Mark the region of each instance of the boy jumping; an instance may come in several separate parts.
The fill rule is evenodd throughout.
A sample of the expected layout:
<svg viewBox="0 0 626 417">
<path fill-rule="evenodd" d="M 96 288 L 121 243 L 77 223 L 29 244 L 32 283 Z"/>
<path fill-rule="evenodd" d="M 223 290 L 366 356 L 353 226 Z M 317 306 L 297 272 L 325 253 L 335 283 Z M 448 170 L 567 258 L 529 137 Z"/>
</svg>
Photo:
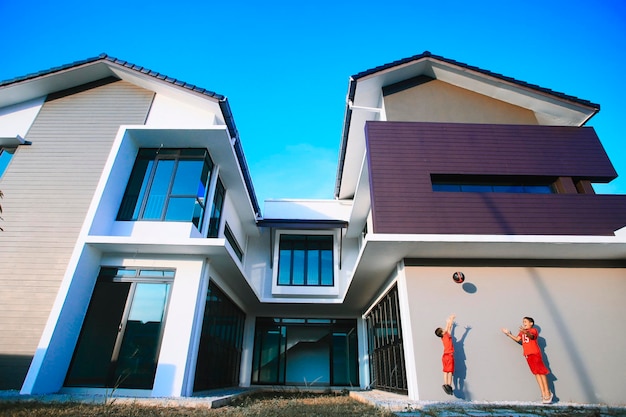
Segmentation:
<svg viewBox="0 0 626 417">
<path fill-rule="evenodd" d="M 547 379 L 548 370 L 543 361 L 541 352 L 537 342 L 538 332 L 534 325 L 534 320 L 530 317 L 524 317 L 519 333 L 516 337 L 506 328 L 502 328 L 502 332 L 517 343 L 521 342 L 523 349 L 523 354 L 526 358 L 531 371 L 535 376 L 542 394 L 542 401 L 545 405 L 551 403 L 553 399 L 553 394 L 549 389 Z"/>
<path fill-rule="evenodd" d="M 448 317 L 446 321 L 445 330 L 440 327 L 435 330 L 436 336 L 442 338 L 443 346 L 443 353 L 442 360 L 443 368 L 444 384 L 442 387 L 446 394 L 451 395 L 453 394 L 452 381 L 454 370 L 454 349 L 451 331 L 455 317 L 454 313 Z"/>
</svg>

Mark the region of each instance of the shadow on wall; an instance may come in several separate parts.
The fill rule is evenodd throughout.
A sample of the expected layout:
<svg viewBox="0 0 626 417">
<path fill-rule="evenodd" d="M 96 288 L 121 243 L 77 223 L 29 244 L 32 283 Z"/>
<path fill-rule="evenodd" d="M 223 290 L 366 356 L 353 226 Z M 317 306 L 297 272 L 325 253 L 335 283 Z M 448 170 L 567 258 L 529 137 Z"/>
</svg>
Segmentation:
<svg viewBox="0 0 626 417">
<path fill-rule="evenodd" d="M 546 340 L 541 335 L 542 330 L 540 326 L 536 325 L 534 326 L 539 333 L 538 337 L 537 342 L 541 350 L 544 362 L 544 363 L 550 372 L 547 376 L 548 383 L 550 391 L 555 395 L 555 401 L 558 401 L 558 394 L 557 394 L 554 382 L 558 379 L 555 375 L 550 365 L 549 359 L 545 351 L 547 344 Z"/>
<path fill-rule="evenodd" d="M 471 328 L 469 325 L 464 327 L 464 331 L 461 337 L 458 340 L 455 334 L 457 325 L 455 321 L 452 328 L 451 335 L 453 340 L 454 350 L 454 356 L 455 364 L 453 377 L 454 391 L 454 396 L 461 399 L 467 400 L 471 400 L 471 397 L 465 388 L 465 381 L 467 376 L 466 357 L 464 348 L 465 340 Z"/>
<path fill-rule="evenodd" d="M 20 390 L 24 381 L 33 357 L 32 355 L 22 355 L 0 354 L 0 390 Z"/>
<path fill-rule="evenodd" d="M 563 340 L 563 344 L 568 347 L 563 353 L 569 356 L 569 362 L 573 365 L 585 397 L 584 401 L 591 403 L 595 403 L 600 402 L 592 385 L 590 375 L 585 365 L 585 362 L 579 350 L 576 339 L 572 334 L 563 316 L 553 303 L 552 298 L 539 273 L 533 268 L 528 268 L 529 272 L 541 298 L 541 300 L 546 307 L 559 332 L 559 337 Z M 546 360 L 546 365 L 551 372 L 548 376 L 548 380 L 550 387 L 556 395 L 554 384 L 555 378 L 546 356 L 544 348 L 548 345 L 541 335 L 541 331 L 540 327 L 536 326 L 540 334 L 538 342 L 544 354 L 544 360 Z"/>
</svg>

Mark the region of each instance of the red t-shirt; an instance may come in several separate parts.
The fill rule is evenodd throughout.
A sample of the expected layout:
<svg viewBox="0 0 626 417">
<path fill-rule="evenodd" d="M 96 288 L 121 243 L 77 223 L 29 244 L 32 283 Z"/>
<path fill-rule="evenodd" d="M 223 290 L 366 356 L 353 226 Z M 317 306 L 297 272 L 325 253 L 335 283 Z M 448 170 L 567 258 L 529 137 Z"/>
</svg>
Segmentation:
<svg viewBox="0 0 626 417">
<path fill-rule="evenodd" d="M 523 350 L 523 355 L 526 356 L 532 354 L 540 354 L 540 349 L 537 342 L 538 336 L 538 332 L 536 328 L 531 328 L 527 331 L 532 337 L 527 336 L 525 332 L 520 331 L 518 335 L 521 339 Z"/>
<path fill-rule="evenodd" d="M 444 349 L 443 353 L 446 354 L 455 352 L 454 351 L 453 342 L 450 334 L 446 332 L 442 336 L 442 340 L 444 348 Z"/>
</svg>

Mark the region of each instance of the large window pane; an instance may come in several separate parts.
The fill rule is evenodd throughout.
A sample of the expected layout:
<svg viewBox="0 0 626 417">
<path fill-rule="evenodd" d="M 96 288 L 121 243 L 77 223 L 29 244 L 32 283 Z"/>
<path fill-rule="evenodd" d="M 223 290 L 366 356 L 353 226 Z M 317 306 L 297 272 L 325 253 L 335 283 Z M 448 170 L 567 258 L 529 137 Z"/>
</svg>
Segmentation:
<svg viewBox="0 0 626 417">
<path fill-rule="evenodd" d="M 171 193 L 174 195 L 190 195 L 204 197 L 204 188 L 201 180 L 201 176 L 204 163 L 202 160 L 180 160 L 177 169 Z"/>
<path fill-rule="evenodd" d="M 147 268 L 143 270 L 106 267 L 102 269 L 97 281 L 65 382 L 65 386 L 151 389 L 153 385 L 167 304 L 174 271 L 161 270 L 146 274 Z"/>
<path fill-rule="evenodd" d="M 311 286 L 334 286 L 333 243 L 333 237 L 326 235 L 287 235 L 283 234 L 280 238 L 279 247 L 278 285 Z"/>
<path fill-rule="evenodd" d="M 154 177 L 150 189 L 143 215 L 143 220 L 161 220 L 164 206 L 165 204 L 175 163 L 173 160 L 162 160 L 158 161 Z"/>
<path fill-rule="evenodd" d="M 136 283 L 129 316 L 126 322 L 122 343 L 118 356 L 113 379 L 115 386 L 130 388 L 141 388 L 148 389 L 152 388 L 157 362 L 157 356 L 160 343 L 164 314 L 169 292 L 170 284 L 162 283 Z"/>
<path fill-rule="evenodd" d="M 187 221 L 194 218 L 194 213 L 200 210 L 197 201 L 195 197 L 171 197 L 169 201 L 165 217 L 165 221 Z"/>
<path fill-rule="evenodd" d="M 355 386 L 359 385 L 358 368 L 358 347 L 356 329 L 356 320 L 344 319 L 260 318 L 256 320 L 255 340 L 253 356 L 252 384 L 266 384 Z"/>
<path fill-rule="evenodd" d="M 140 149 L 118 214 L 118 220 L 191 221 L 196 227 L 200 228 L 205 209 L 205 201 L 210 175 L 214 165 L 205 149 Z"/>
</svg>

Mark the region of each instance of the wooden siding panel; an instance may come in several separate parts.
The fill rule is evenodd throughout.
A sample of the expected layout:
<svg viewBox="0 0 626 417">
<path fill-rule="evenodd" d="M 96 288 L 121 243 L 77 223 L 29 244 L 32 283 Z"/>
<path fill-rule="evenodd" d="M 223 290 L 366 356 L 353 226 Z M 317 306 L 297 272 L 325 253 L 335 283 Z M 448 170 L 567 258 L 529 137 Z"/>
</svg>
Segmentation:
<svg viewBox="0 0 626 417">
<path fill-rule="evenodd" d="M 394 122 L 367 122 L 366 136 L 371 188 L 374 233 L 472 234 L 544 234 L 567 235 L 612 235 L 614 231 L 626 225 L 626 196 L 583 194 L 529 194 L 432 192 L 431 174 L 478 175 L 496 175 L 573 177 L 598 181 L 609 181 L 617 175 L 593 129 L 548 126 L 495 125 Z"/>
<path fill-rule="evenodd" d="M 5 231 L 0 233 L 0 303 L 2 310 L 0 322 L 0 370 L 11 368 L 10 377 L 0 379 L 0 389 L 20 387 L 50 311 L 103 168 L 120 125 L 127 124 L 144 124 L 153 98 L 153 93 L 123 81 L 119 81 L 45 102 L 26 137 L 33 145 L 20 146 L 0 183 L 0 188 L 5 194 L 2 204 L 4 221 L 2 225 Z M 18 370 L 10 367 L 14 358 L 20 358 Z"/>
</svg>

